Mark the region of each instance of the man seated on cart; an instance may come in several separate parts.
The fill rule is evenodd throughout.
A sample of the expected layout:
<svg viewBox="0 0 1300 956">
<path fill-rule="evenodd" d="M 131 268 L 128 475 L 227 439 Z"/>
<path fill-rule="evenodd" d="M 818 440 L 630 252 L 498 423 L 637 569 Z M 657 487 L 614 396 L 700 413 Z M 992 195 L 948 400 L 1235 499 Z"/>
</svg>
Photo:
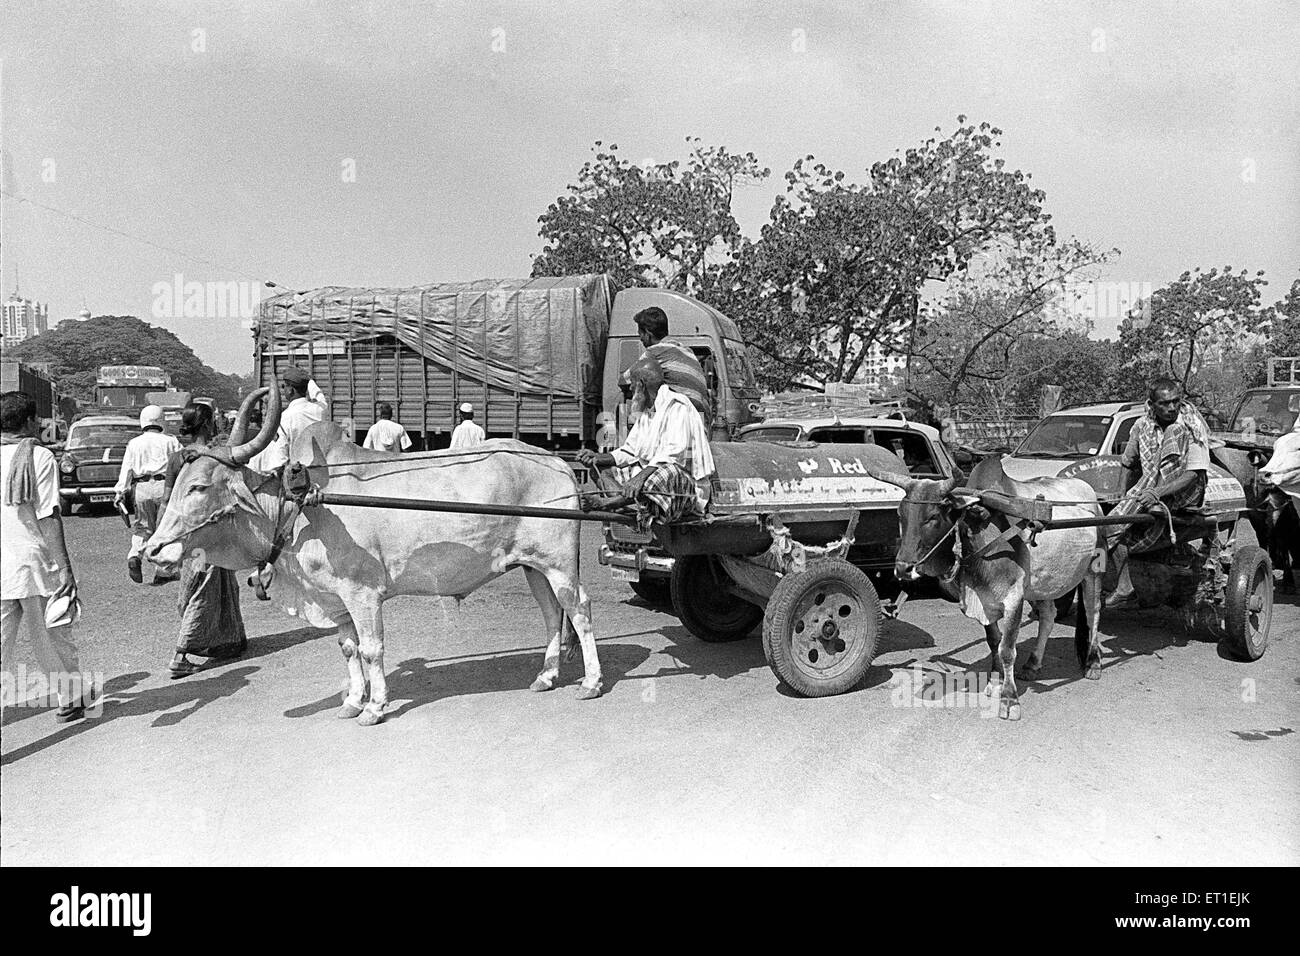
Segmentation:
<svg viewBox="0 0 1300 956">
<path fill-rule="evenodd" d="M 633 390 L 631 414 L 635 421 L 623 445 L 606 454 L 584 450 L 577 455 L 580 462 L 596 470 L 600 487 L 611 493 L 593 504 L 610 510 L 639 503 L 657 520 L 672 521 L 685 516 L 704 515 L 709 499 L 715 465 L 703 420 L 698 410 L 686 397 L 665 383 L 663 369 L 655 357 L 645 354 L 629 369 Z"/>
<path fill-rule="evenodd" d="M 1137 475 L 1136 481 L 1110 514 L 1120 516 L 1149 512 L 1157 515 L 1158 521 L 1146 526 L 1115 526 L 1107 533 L 1114 571 L 1119 575 L 1117 589 L 1106 598 L 1105 607 L 1116 607 L 1130 602 L 1134 591 L 1126 567 L 1128 554 L 1156 551 L 1172 544 L 1170 512 L 1197 507 L 1203 503 L 1210 461 L 1208 425 L 1192 404 L 1185 401 L 1180 385 L 1170 378 L 1160 378 L 1150 385 L 1147 414 L 1135 423 L 1121 459 L 1122 466 Z"/>
</svg>

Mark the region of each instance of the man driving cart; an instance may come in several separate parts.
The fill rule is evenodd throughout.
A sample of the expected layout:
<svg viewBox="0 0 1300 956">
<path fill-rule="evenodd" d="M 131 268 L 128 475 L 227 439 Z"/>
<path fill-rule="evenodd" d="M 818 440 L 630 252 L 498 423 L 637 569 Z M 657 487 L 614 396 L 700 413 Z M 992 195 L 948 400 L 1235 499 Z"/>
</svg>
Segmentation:
<svg viewBox="0 0 1300 956">
<path fill-rule="evenodd" d="M 635 421 L 623 445 L 606 454 L 585 450 L 579 453 L 578 460 L 596 471 L 598 484 L 608 494 L 588 504 L 612 510 L 639 502 L 657 519 L 668 522 L 690 514 L 704 515 L 710 495 L 710 478 L 716 469 L 703 420 L 695 406 L 683 395 L 665 383 L 663 369 L 655 357 L 644 353 L 629 371 L 633 391 L 631 414 Z"/>
<path fill-rule="evenodd" d="M 1194 406 L 1185 400 L 1179 383 L 1164 377 L 1150 384 L 1147 414 L 1136 422 L 1120 461 L 1123 467 L 1136 474 L 1136 480 L 1110 514 L 1117 516 L 1150 512 L 1163 519 L 1145 526 L 1115 526 L 1108 534 L 1108 545 L 1118 582 L 1114 591 L 1105 598 L 1105 608 L 1127 606 L 1135 597 L 1127 563 L 1128 555 L 1156 551 L 1173 543 L 1171 512 L 1200 506 L 1203 502 L 1210 463 L 1208 426 Z"/>
</svg>

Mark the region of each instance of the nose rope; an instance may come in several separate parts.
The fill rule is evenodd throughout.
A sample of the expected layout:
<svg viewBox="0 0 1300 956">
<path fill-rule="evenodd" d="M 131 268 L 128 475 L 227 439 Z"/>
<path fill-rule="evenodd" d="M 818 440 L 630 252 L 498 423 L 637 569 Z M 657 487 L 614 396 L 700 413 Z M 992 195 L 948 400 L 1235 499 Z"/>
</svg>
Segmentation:
<svg viewBox="0 0 1300 956">
<path fill-rule="evenodd" d="M 946 540 L 956 532 L 959 525 L 955 520 L 950 528 L 921 559 L 908 565 L 908 569 L 912 570 L 926 563 L 943 544 Z"/>
</svg>

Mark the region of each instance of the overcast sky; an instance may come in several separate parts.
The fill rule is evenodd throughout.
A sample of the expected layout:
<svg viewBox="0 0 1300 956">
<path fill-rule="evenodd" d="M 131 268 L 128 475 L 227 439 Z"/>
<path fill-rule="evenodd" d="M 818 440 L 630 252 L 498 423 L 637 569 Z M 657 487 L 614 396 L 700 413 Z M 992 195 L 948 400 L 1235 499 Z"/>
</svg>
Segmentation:
<svg viewBox="0 0 1300 956">
<path fill-rule="evenodd" d="M 632 160 L 681 158 L 686 135 L 756 154 L 775 175 L 738 196 L 737 213 L 746 234 L 756 236 L 793 160 L 808 153 L 853 175 L 965 115 L 1001 127 L 1007 163 L 1034 174 L 1059 231 L 1123 251 L 1104 278 L 1157 287 L 1190 267 L 1230 264 L 1267 271 L 1270 303 L 1300 274 L 1300 4 L 1289 2 L 1064 2 L 859 0 L 837 3 L 574 2 L 172 3 L 3 0 L 0 10 L 5 190 L 209 262 L 200 263 L 5 196 L 3 290 L 12 291 L 16 265 L 23 295 L 48 302 L 54 322 L 87 306 L 96 314 L 133 314 L 166 325 L 219 370 L 249 372 L 252 340 L 237 318 L 153 319 L 157 282 L 269 279 L 298 290 L 326 284 L 391 285 L 526 275 L 539 244 L 536 220 L 587 159 L 592 141 L 616 142 Z M 1098 332 L 1114 334 L 1114 316 L 1100 319 Z"/>
</svg>

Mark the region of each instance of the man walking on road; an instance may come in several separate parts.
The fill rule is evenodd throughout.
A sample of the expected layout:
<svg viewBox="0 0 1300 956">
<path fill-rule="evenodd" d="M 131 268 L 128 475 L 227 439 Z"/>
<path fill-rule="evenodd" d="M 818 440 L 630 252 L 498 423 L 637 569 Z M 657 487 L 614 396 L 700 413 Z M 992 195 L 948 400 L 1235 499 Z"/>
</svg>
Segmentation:
<svg viewBox="0 0 1300 956">
<path fill-rule="evenodd" d="M 25 393 L 16 391 L 0 394 L 0 535 L 4 543 L 0 553 L 0 670 L 4 678 L 5 697 L 17 684 L 12 668 L 18 631 L 26 622 L 36 658 L 45 672 L 46 686 L 58 688 L 57 722 L 81 719 L 91 688 L 82 688 L 77 649 L 70 636 L 77 589 L 63 533 L 56 462 L 51 452 L 35 443 L 37 424 L 35 400 Z M 46 622 L 51 598 L 68 607 L 56 622 Z"/>
<path fill-rule="evenodd" d="M 142 433 L 127 444 L 124 459 L 115 489 L 115 504 L 121 505 L 129 491 L 133 494 L 135 519 L 131 529 L 131 541 L 128 553 L 128 576 L 136 583 L 143 583 L 142 568 L 140 555 L 145 542 L 156 528 L 159 512 L 165 501 L 163 497 L 167 465 L 170 456 L 181 449 L 178 439 L 163 432 L 164 412 L 158 405 L 148 405 L 140 412 L 140 426 Z"/>
<path fill-rule="evenodd" d="M 485 431 L 473 420 L 474 414 L 473 404 L 467 402 L 461 404 L 459 408 L 462 420 L 453 431 L 450 444 L 450 449 L 460 449 L 472 447 L 483 442 L 486 437 Z"/>
<path fill-rule="evenodd" d="M 409 450 L 412 443 L 404 428 L 392 420 L 393 409 L 390 403 L 381 403 L 378 408 L 378 419 L 368 431 L 363 444 L 364 448 L 388 452 Z"/>
</svg>

